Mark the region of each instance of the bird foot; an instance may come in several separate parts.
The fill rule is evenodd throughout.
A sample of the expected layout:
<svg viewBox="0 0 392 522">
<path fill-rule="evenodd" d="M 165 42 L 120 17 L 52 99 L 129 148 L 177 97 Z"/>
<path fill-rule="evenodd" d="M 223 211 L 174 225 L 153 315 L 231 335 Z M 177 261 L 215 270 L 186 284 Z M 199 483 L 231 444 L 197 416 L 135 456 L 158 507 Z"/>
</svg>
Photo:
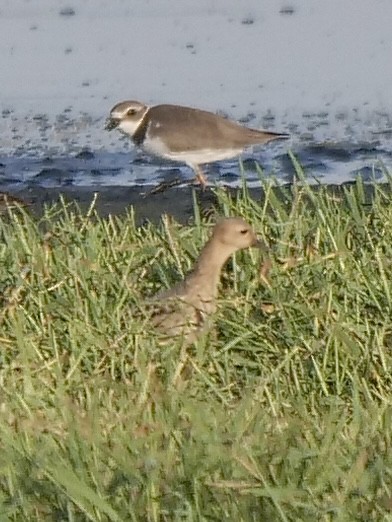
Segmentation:
<svg viewBox="0 0 392 522">
<path fill-rule="evenodd" d="M 197 177 L 193 179 L 188 181 L 187 181 L 180 178 L 176 178 L 170 181 L 165 181 L 160 183 L 149 191 L 145 193 L 143 193 L 143 197 L 145 197 L 161 193 L 165 191 L 170 188 L 178 186 L 182 184 L 200 187 L 202 191 L 206 190 L 207 184 L 203 182 Z"/>
<path fill-rule="evenodd" d="M 165 181 L 160 183 L 149 191 L 143 194 L 144 198 L 145 197 L 156 194 L 161 193 L 167 190 L 167 189 L 181 185 L 181 184 L 185 181 L 179 178 L 175 178 L 174 180 L 169 181 Z"/>
</svg>

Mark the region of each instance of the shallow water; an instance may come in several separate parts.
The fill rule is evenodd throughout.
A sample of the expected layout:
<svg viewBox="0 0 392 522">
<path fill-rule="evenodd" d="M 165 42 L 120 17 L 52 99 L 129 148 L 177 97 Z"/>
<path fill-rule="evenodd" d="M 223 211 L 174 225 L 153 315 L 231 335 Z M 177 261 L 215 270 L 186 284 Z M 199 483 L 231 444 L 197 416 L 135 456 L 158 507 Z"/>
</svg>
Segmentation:
<svg viewBox="0 0 392 522">
<path fill-rule="evenodd" d="M 2 90 L 0 125 L 0 190 L 32 187 L 109 186 L 154 184 L 172 177 L 191 179 L 192 173 L 183 165 L 164 163 L 134 150 L 129 141 L 116 132 L 107 133 L 103 129 L 105 119 L 112 105 L 121 99 L 133 98 L 149 103 L 173 102 L 219 111 L 250 126 L 288 132 L 293 136 L 289 142 L 276 143 L 243 155 L 246 176 L 251 185 L 259 182 L 253 159 L 260 164 L 266 174 L 285 182 L 293 180 L 294 171 L 287 155 L 288 147 L 297 156 L 310 179 L 328 183 L 341 183 L 361 176 L 366 180 L 383 180 L 383 166 L 391 166 L 392 100 L 390 89 L 392 83 L 390 23 L 392 12 L 391 0 L 344 0 L 333 0 L 317 4 L 296 0 L 287 2 L 248 0 L 185 1 L 181 0 L 140 1 L 104 0 L 98 3 L 40 0 L 39 5 L 25 0 L 0 0 L 0 43 Z M 240 174 L 238 160 L 208 166 L 209 181 L 237 185 Z"/>
<path fill-rule="evenodd" d="M 12 156 L 0 156 L 0 190 L 16 190 L 22 187 L 32 187 L 39 186 L 51 188 L 55 187 L 80 186 L 102 187 L 115 186 L 154 185 L 164 181 L 179 179 L 186 183 L 194 177 L 192 170 L 177 164 L 173 164 L 132 151 L 122 152 L 95 151 L 88 149 L 61 153 L 53 152 L 44 154 L 25 153 L 23 147 Z M 290 148 L 299 160 L 311 184 L 317 182 L 336 184 L 354 180 L 359 176 L 365 181 L 385 181 L 385 165 L 390 164 L 391 152 L 380 140 L 369 142 L 354 142 L 348 140 L 340 142 L 318 143 L 310 141 L 305 144 L 292 144 Z M 244 155 L 241 160 L 243 172 L 250 186 L 259 186 L 260 166 L 264 176 L 273 176 L 280 183 L 292 182 L 295 176 L 295 170 L 283 144 L 275 144 L 252 155 Z M 241 176 L 241 168 L 237 159 L 211 165 L 205 168 L 210 183 L 221 183 L 231 186 L 238 186 Z"/>
</svg>

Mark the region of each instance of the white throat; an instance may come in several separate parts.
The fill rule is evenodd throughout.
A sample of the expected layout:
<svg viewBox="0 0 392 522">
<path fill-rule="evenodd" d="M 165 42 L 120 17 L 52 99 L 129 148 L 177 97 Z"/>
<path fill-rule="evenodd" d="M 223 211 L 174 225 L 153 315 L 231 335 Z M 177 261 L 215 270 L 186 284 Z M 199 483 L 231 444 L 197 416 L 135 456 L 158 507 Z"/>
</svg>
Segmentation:
<svg viewBox="0 0 392 522">
<path fill-rule="evenodd" d="M 140 118 L 133 120 L 125 118 L 119 123 L 118 128 L 120 131 L 132 137 L 135 133 L 149 109 L 150 108 L 146 108 L 146 110 L 141 114 Z"/>
</svg>

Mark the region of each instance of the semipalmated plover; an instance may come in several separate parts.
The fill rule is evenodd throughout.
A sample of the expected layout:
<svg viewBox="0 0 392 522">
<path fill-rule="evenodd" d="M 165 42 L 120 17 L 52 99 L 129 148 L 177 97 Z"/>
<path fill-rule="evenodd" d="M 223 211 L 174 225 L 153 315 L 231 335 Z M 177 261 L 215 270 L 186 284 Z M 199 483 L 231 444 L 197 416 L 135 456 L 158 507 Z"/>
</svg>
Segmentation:
<svg viewBox="0 0 392 522">
<path fill-rule="evenodd" d="M 276 139 L 289 138 L 286 134 L 248 128 L 218 115 L 202 110 L 183 106 L 163 104 L 150 107 L 137 101 L 124 101 L 115 105 L 112 109 L 105 128 L 109 130 L 116 128 L 130 136 L 134 143 L 150 154 L 167 159 L 187 164 L 195 171 L 196 178 L 203 187 L 206 185 L 206 179 L 199 165 L 232 158 L 241 154 L 244 149 L 253 145 L 263 144 Z"/>
</svg>

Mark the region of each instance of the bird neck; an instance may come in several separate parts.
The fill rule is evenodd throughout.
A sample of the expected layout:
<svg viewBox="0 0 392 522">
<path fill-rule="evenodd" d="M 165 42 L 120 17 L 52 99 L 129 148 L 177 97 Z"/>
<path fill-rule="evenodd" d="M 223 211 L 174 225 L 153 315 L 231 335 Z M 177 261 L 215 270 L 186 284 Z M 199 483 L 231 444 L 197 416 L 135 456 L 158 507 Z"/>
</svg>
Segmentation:
<svg viewBox="0 0 392 522">
<path fill-rule="evenodd" d="M 135 131 L 132 136 L 132 139 L 135 144 L 136 145 L 140 147 L 143 143 L 147 133 L 148 127 L 150 121 L 148 117 L 147 116 L 150 109 L 151 108 L 147 108 Z"/>
<path fill-rule="evenodd" d="M 196 264 L 192 274 L 192 278 L 195 277 L 203 281 L 203 290 L 206 292 L 211 294 L 216 298 L 221 271 L 223 267 L 232 253 L 232 249 L 228 249 L 223 245 L 212 240 L 209 240 L 202 250 Z"/>
</svg>

